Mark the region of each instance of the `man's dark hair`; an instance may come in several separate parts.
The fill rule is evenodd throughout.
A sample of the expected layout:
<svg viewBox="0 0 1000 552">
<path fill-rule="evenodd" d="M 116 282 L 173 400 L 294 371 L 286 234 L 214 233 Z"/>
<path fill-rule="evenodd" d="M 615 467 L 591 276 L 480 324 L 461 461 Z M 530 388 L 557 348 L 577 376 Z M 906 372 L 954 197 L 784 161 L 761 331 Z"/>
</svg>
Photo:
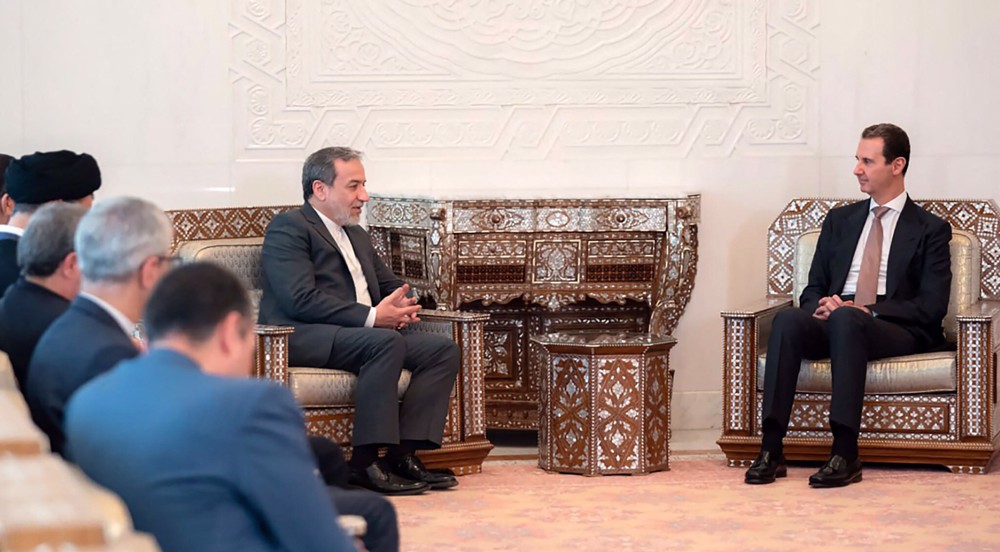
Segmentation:
<svg viewBox="0 0 1000 552">
<path fill-rule="evenodd" d="M 41 207 L 33 216 L 17 245 L 17 262 L 23 275 L 35 277 L 50 277 L 70 253 L 74 251 L 74 236 L 77 228 L 87 209 L 80 205 L 72 203 L 52 202 Z"/>
<path fill-rule="evenodd" d="M 904 130 L 894 124 L 888 123 L 880 123 L 866 128 L 862 133 L 861 139 L 882 138 L 884 143 L 882 152 L 887 164 L 891 164 L 896 158 L 902 157 L 905 161 L 902 173 L 905 176 L 910 164 L 910 144 L 908 136 Z"/>
<path fill-rule="evenodd" d="M 303 199 L 307 200 L 313 195 L 312 184 L 316 179 L 331 187 L 336 178 L 336 172 L 334 166 L 334 160 L 349 161 L 361 158 L 361 152 L 345 147 L 327 147 L 310 154 L 304 163 L 302 173 Z"/>
<path fill-rule="evenodd" d="M 239 278 L 218 264 L 198 262 L 181 266 L 167 273 L 156 286 L 145 308 L 144 323 L 149 341 L 152 342 L 170 335 L 178 334 L 198 343 L 207 341 L 220 322 L 232 312 L 236 312 L 248 320 L 252 319 L 252 309 L 248 294 Z"/>
<path fill-rule="evenodd" d="M 6 192 L 6 188 L 5 179 L 4 175 L 7 167 L 11 162 L 14 158 L 6 154 L 0 153 L 0 198 Z"/>
</svg>

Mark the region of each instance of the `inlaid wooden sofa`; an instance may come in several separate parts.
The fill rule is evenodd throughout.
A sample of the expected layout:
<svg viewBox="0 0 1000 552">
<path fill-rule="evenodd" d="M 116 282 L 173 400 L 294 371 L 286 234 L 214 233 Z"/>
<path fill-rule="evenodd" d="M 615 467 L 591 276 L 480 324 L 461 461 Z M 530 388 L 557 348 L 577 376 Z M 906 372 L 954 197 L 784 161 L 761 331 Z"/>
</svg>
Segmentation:
<svg viewBox="0 0 1000 552">
<path fill-rule="evenodd" d="M 948 314 L 944 321 L 945 333 L 955 350 L 883 359 L 869 363 L 860 440 L 861 457 L 866 461 L 941 464 L 956 472 L 985 473 L 996 452 L 998 439 L 996 372 L 1000 333 L 996 331 L 1000 314 L 1000 211 L 991 200 L 924 200 L 916 203 L 951 223 L 953 230 L 951 245 L 953 281 Z M 760 450 L 764 360 L 771 323 L 778 310 L 793 307 L 804 288 L 822 221 L 830 209 L 850 202 L 846 199 L 792 199 L 768 230 L 768 295 L 750 307 L 724 312 L 724 408 L 723 433 L 718 442 L 731 466 L 747 466 Z M 784 449 L 789 459 L 827 459 L 831 440 L 828 427 L 830 380 L 829 359 L 821 361 L 804 361 Z"/>
<path fill-rule="evenodd" d="M 148 535 L 134 532 L 126 508 L 118 497 L 91 482 L 80 471 L 49 451 L 49 440 L 32 422 L 28 409 L 17 388 L 6 354 L 0 351 L 0 552 L 22 552 L 48 550 L 73 550 L 79 552 L 155 552 L 159 550 L 153 538 Z"/>
<path fill-rule="evenodd" d="M 458 474 L 477 473 L 492 446 L 485 437 L 483 327 L 489 316 L 484 314 L 423 309 L 420 314 L 421 322 L 407 330 L 443 334 L 455 340 L 461 351 L 462 365 L 460 374 L 452 393 L 442 449 L 420 453 L 429 468 L 450 468 Z M 273 207 L 229 208 L 167 211 L 175 230 L 174 253 L 187 261 L 198 260 L 216 262 L 232 270 L 244 281 L 256 303 L 260 299 L 261 248 L 266 227 L 274 215 L 296 207 Z M 349 372 L 331 369 L 288 366 L 288 335 L 294 330 L 290 327 L 260 325 L 256 328 L 258 339 L 254 370 L 256 376 L 269 378 L 288 386 L 304 411 L 308 431 L 332 439 L 348 449 L 353 428 L 355 376 Z M 404 371 L 399 383 L 399 393 L 401 398 L 409 383 L 409 373 Z"/>
</svg>

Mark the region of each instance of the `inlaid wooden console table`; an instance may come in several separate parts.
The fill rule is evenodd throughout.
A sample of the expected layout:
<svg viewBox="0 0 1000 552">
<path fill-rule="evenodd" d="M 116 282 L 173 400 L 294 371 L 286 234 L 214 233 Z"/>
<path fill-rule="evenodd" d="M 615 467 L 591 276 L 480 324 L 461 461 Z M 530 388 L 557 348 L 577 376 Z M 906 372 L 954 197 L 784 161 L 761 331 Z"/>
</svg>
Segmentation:
<svg viewBox="0 0 1000 552">
<path fill-rule="evenodd" d="M 367 207 L 367 223 L 377 251 L 416 290 L 425 306 L 491 314 L 485 328 L 486 420 L 489 428 L 538 429 L 539 359 L 531 358 L 530 337 L 553 332 L 594 329 L 649 333 L 656 336 L 671 335 L 688 302 L 696 275 L 700 194 L 689 194 L 659 199 L 459 200 L 373 196 Z"/>
</svg>

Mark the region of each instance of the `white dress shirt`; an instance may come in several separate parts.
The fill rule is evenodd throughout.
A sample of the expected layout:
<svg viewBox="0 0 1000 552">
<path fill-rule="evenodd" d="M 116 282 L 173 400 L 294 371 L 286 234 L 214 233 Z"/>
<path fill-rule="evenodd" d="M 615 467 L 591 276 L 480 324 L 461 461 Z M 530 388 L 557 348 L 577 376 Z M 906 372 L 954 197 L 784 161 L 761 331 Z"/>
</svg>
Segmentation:
<svg viewBox="0 0 1000 552">
<path fill-rule="evenodd" d="M 95 303 L 105 311 L 116 321 L 123 331 L 128 337 L 132 337 L 135 329 L 135 323 L 113 306 L 102 299 L 92 294 L 85 292 L 80 292 L 79 295 Z"/>
<path fill-rule="evenodd" d="M 368 290 L 368 286 L 362 268 L 354 250 L 353 245 L 343 228 L 325 216 L 317 210 L 316 212 L 336 243 L 349 268 L 353 281 L 356 293 L 356 301 L 371 308 L 365 323 L 365 327 L 373 327 L 376 315 L 376 310 L 372 305 L 372 301 Z"/>
<path fill-rule="evenodd" d="M 894 234 L 901 210 L 905 205 L 908 196 L 905 191 L 883 205 L 889 209 L 882 217 L 883 233 L 883 241 L 881 251 L 881 259 L 878 274 L 877 295 L 884 295 L 886 291 L 886 283 L 887 263 Z M 843 290 L 842 295 L 855 295 L 865 245 L 871 230 L 874 220 L 874 209 L 879 206 L 874 199 L 870 199 L 869 213 L 859 239 Z"/>
<path fill-rule="evenodd" d="M 15 235 L 19 237 L 23 236 L 24 230 L 22 228 L 6 224 L 0 224 L 0 233 L 4 233 L 11 234 Z"/>
</svg>

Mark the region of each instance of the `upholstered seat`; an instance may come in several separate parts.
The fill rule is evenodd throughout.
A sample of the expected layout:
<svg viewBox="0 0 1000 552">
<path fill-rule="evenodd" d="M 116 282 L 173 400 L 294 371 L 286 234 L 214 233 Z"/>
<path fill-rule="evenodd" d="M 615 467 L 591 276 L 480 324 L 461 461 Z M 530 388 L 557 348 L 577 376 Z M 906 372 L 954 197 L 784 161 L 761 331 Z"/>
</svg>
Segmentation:
<svg viewBox="0 0 1000 552">
<path fill-rule="evenodd" d="M 485 435 L 483 327 L 489 316 L 485 314 L 433 310 L 420 312 L 421 322 L 411 325 L 407 331 L 429 332 L 448 336 L 459 344 L 462 360 L 461 373 L 452 392 L 442 449 L 420 454 L 428 467 L 447 467 L 461 474 L 481 471 L 481 463 L 492 447 Z M 295 207 L 233 208 L 167 211 L 175 230 L 174 254 L 187 261 L 207 261 L 224 265 L 239 276 L 251 294 L 256 310 L 261 296 L 261 252 L 265 228 L 276 213 Z M 308 432 L 329 437 L 349 449 L 353 425 L 356 376 L 350 372 L 325 368 L 288 366 L 288 335 L 294 331 L 292 327 L 257 325 L 258 340 L 254 371 L 255 376 L 268 378 L 288 386 L 303 409 Z M 410 383 L 410 373 L 404 370 L 399 380 L 398 395 L 402 399 Z"/>
<path fill-rule="evenodd" d="M 943 464 L 956 471 L 983 473 L 997 449 L 999 424 L 996 419 L 996 354 L 1000 345 L 993 327 L 1000 319 L 1000 277 L 997 265 L 1000 238 L 997 234 L 1000 213 L 992 201 L 943 200 L 917 202 L 954 226 L 950 245 L 953 276 L 949 308 L 943 324 L 947 350 L 874 360 L 868 364 L 860 443 L 863 459 L 898 462 Z M 768 297 L 751 308 L 724 312 L 725 419 L 723 435 L 718 442 L 732 465 L 745 465 L 756 455 L 760 445 L 760 422 L 767 343 L 771 323 L 778 310 L 795 307 L 806 284 L 822 221 L 828 209 L 848 203 L 844 200 L 799 199 L 791 201 L 768 231 Z M 785 442 L 785 454 L 792 458 L 824 459 L 829 452 L 828 416 L 831 387 L 830 359 L 802 361 L 790 427 Z"/>
<path fill-rule="evenodd" d="M 261 253 L 263 237 L 182 242 L 174 253 L 187 261 L 202 261 L 213 262 L 226 267 L 240 278 L 250 292 L 255 311 L 259 306 L 261 294 Z M 288 385 L 299 404 L 305 407 L 322 407 L 340 405 L 350 406 L 354 404 L 354 394 L 358 378 L 350 372 L 333 369 L 289 366 L 287 370 Z M 404 370 L 400 377 L 398 394 L 401 399 L 409 385 L 410 373 Z"/>
</svg>

